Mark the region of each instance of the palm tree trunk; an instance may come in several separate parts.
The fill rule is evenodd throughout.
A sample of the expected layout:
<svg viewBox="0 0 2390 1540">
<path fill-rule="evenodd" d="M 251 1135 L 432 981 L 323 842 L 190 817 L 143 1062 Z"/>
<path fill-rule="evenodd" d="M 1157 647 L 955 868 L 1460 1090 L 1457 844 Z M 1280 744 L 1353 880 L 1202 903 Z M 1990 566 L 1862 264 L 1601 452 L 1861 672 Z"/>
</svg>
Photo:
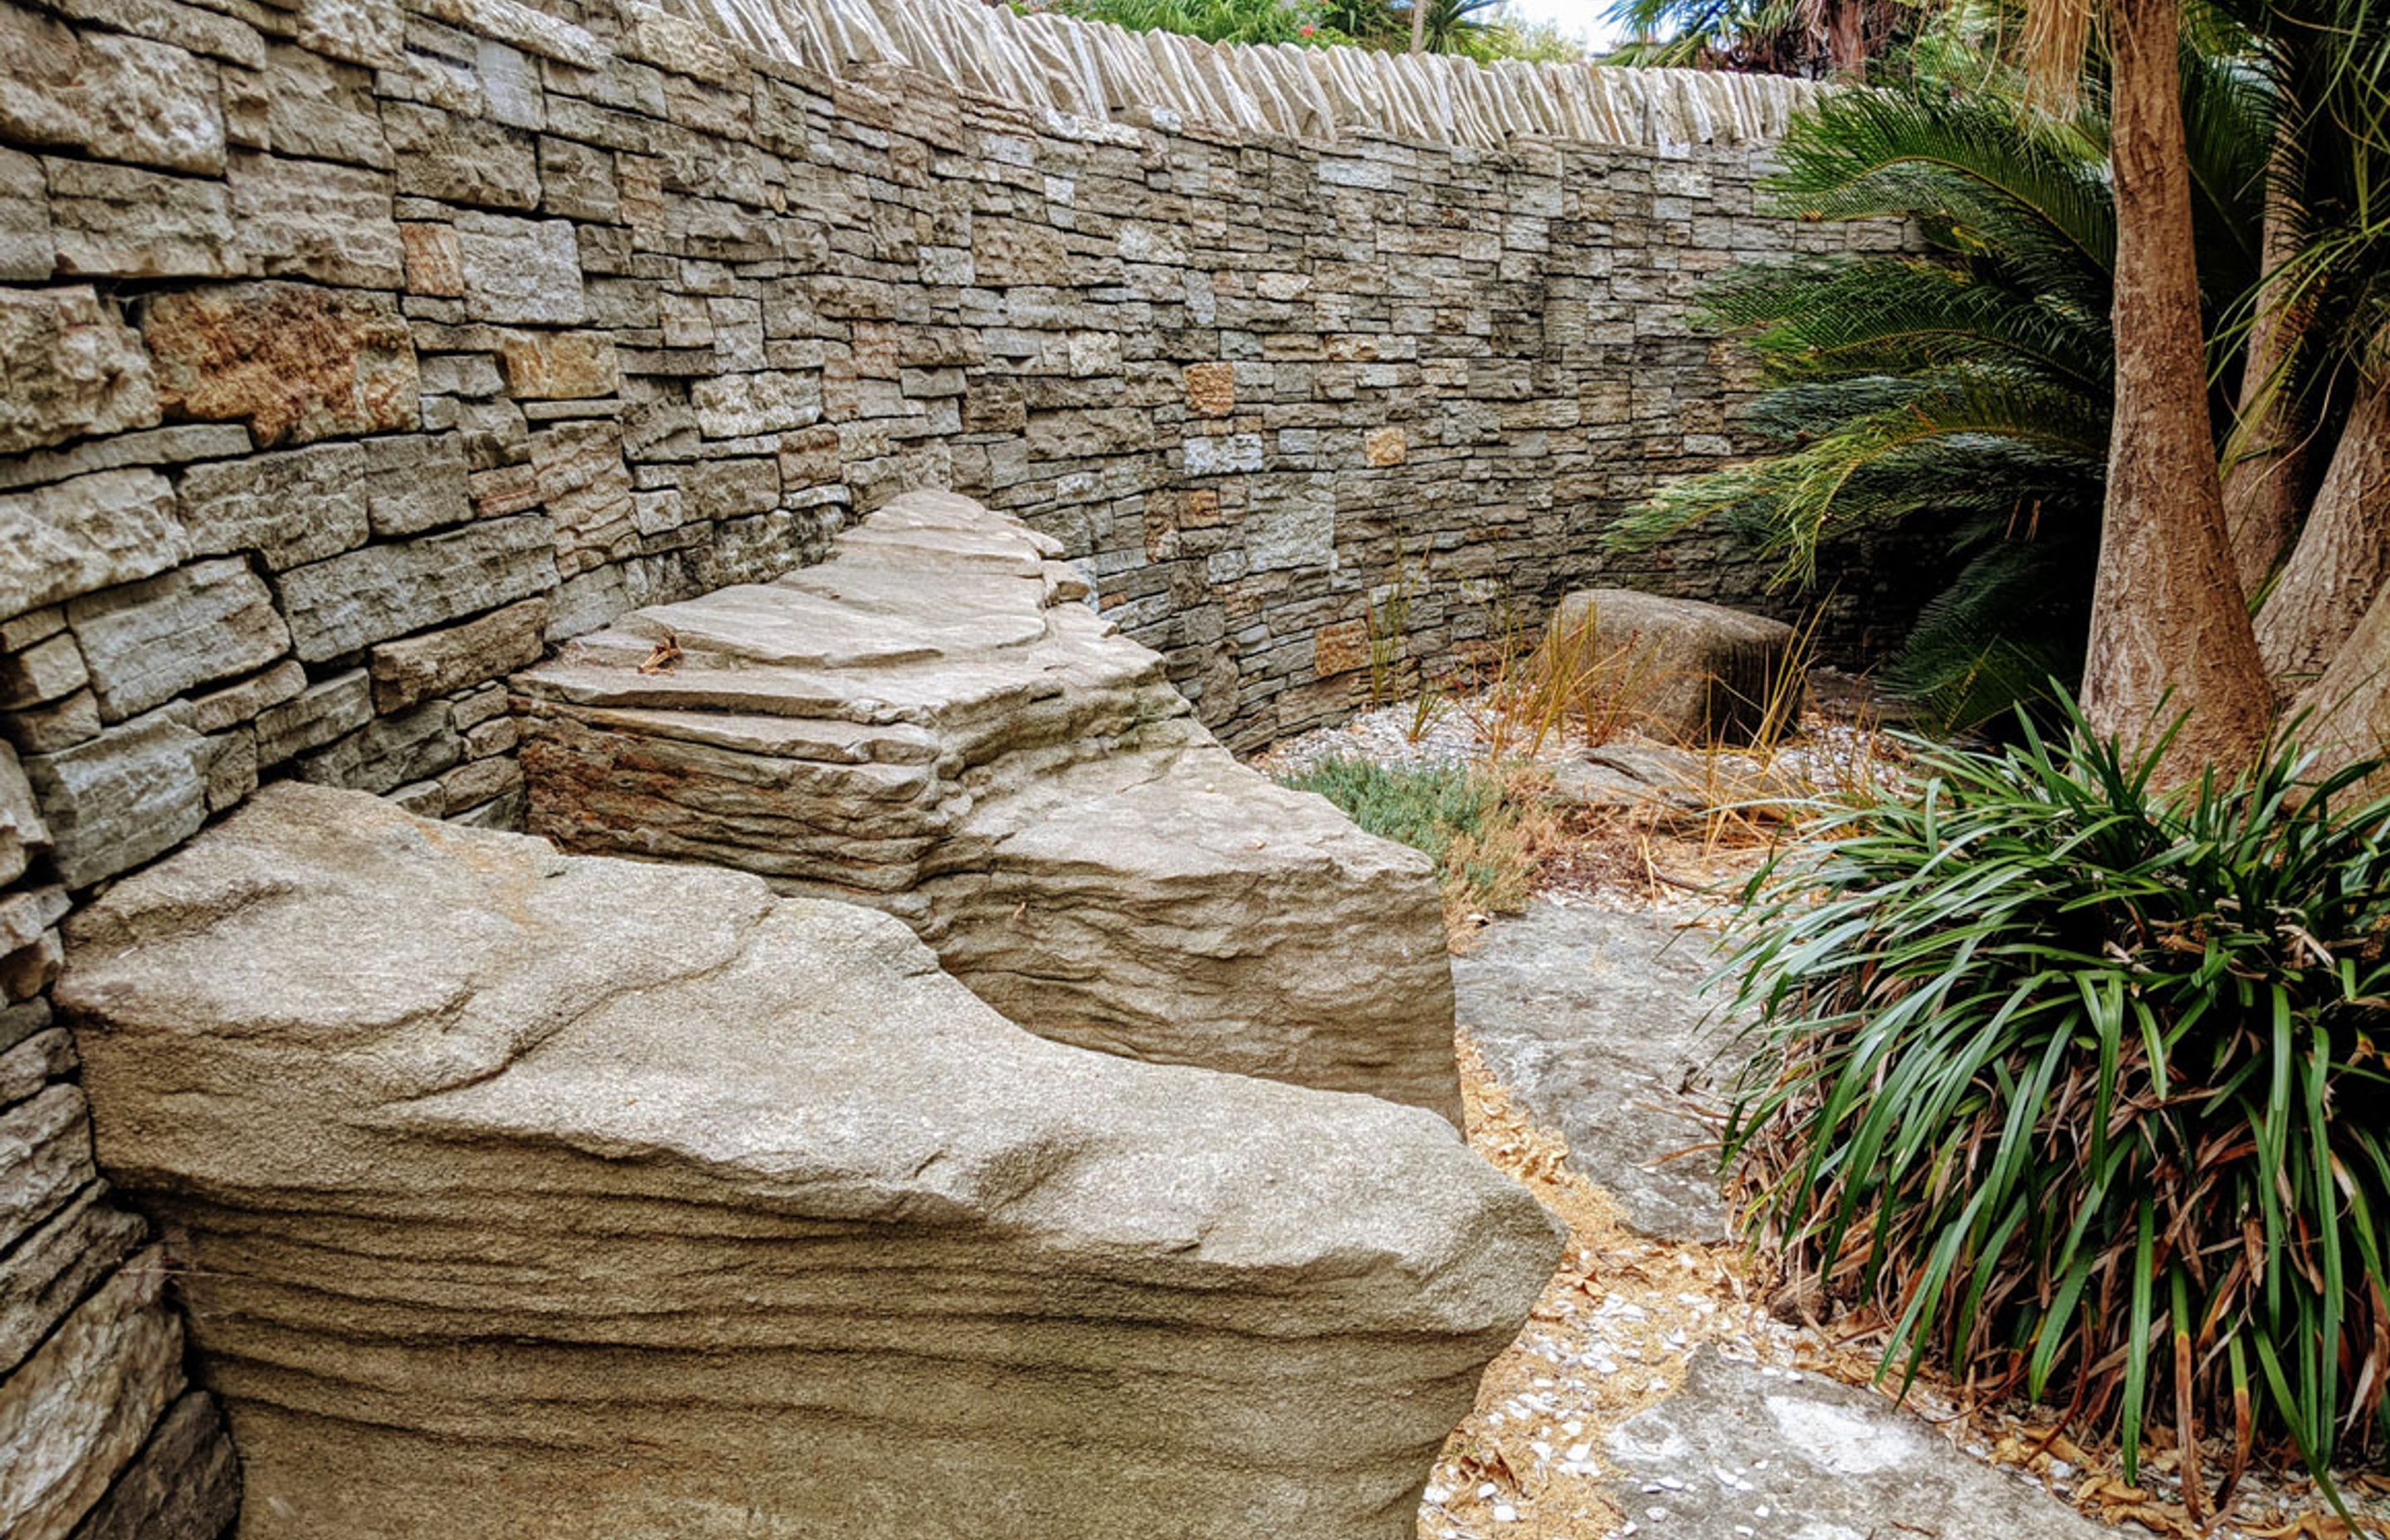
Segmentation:
<svg viewBox="0 0 2390 1540">
<path fill-rule="evenodd" d="M 2377 594 L 2325 673 L 2301 694 L 2297 708 L 2304 718 L 2298 733 L 2330 768 L 2357 760 L 2390 757 L 2390 586 Z M 2390 770 L 2374 775 L 2365 788 L 2368 794 L 2390 794 Z"/>
<path fill-rule="evenodd" d="M 2085 708 L 2096 728 L 2135 743 L 2146 743 L 2178 712 L 2191 715 L 2161 767 L 2162 778 L 2183 782 L 2209 763 L 2236 768 L 2252 759 L 2268 730 L 2272 703 L 2231 558 L 2209 414 L 2178 58 L 2179 0 L 2113 0 L 2114 88 L 2112 134 L 2118 233 L 2114 310 L 2115 403 L 2103 524 L 2085 679 Z"/>
<path fill-rule="evenodd" d="M 1425 51 L 1428 0 L 1411 0 L 1411 19 L 1409 53 L 1420 54 Z"/>
<path fill-rule="evenodd" d="M 2296 530 L 2308 488 L 2306 435 L 2312 430 L 2288 384 L 2288 363 L 2302 340 L 2308 316 L 2306 307 L 2290 305 L 2279 283 L 2261 289 L 2243 370 L 2232 461 L 2224 478 L 2224 496 L 2236 572 L 2244 595 L 2255 596 Z M 2260 256 L 2263 276 L 2274 279 L 2298 251 L 2298 234 L 2289 180 L 2300 156 L 2295 127 L 2286 113 L 2277 132 L 2265 201 Z"/>
<path fill-rule="evenodd" d="M 2265 667 L 2281 694 L 2294 694 L 2331 665 L 2390 576 L 2390 378 L 2362 384 L 2289 563 L 2256 620 L 2256 635 Z"/>
</svg>

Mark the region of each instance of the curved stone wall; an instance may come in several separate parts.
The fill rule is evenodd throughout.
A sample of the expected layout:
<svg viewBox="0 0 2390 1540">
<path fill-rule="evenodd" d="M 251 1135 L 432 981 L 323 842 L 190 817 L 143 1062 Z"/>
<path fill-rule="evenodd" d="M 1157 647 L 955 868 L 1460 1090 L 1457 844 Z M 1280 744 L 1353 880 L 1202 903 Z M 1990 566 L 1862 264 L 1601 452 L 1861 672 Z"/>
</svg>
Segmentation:
<svg viewBox="0 0 2390 1540">
<path fill-rule="evenodd" d="M 367 789 L 439 816 L 513 824 L 521 790 L 504 676 L 618 613 L 804 565 L 845 520 L 912 487 L 950 487 L 1025 517 L 1086 561 L 1104 611 L 1169 658 L 1172 677 L 1230 743 L 1250 746 L 1349 712 L 1368 688 L 1371 601 L 1403 594 L 1402 658 L 1441 659 L 1595 576 L 1734 601 L 1758 595 L 1757 572 L 1692 545 L 1619 569 L 1591 549 L 1601 524 L 1660 475 L 1717 463 L 1741 383 L 1683 321 L 1698 282 L 1737 257 L 1895 240 L 1897 233 L 1800 230 L 1753 212 L 1764 144 L 1647 113 L 1641 145 L 1561 144 L 1457 113 L 1442 144 L 1371 133 L 1424 122 L 1392 96 L 1377 119 L 1337 104 L 1317 142 L 1259 131 L 1240 106 L 1137 124 L 994 101 L 846 43 L 836 78 L 655 9 L 608 1 L 559 15 L 500 0 L 0 0 L 0 1531 L 31 1540 L 214 1534 L 232 1498 L 231 1466 L 211 1408 L 188 1385 L 157 1253 L 93 1168 L 73 1046 L 48 1014 L 63 914 L 279 776 Z"/>
</svg>

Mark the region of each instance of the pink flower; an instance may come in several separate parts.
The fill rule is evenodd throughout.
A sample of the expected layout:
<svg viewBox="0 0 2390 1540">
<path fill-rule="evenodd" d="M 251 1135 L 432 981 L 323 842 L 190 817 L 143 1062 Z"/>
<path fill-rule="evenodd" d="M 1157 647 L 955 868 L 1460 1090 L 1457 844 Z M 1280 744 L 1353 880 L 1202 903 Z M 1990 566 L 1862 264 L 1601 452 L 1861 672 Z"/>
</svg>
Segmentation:
<svg viewBox="0 0 2390 1540">
<path fill-rule="evenodd" d="M 1310 24 L 1304 24 L 1299 30 L 1301 37 L 1309 38 L 1315 35 L 1317 32 L 1317 26 Z"/>
</svg>

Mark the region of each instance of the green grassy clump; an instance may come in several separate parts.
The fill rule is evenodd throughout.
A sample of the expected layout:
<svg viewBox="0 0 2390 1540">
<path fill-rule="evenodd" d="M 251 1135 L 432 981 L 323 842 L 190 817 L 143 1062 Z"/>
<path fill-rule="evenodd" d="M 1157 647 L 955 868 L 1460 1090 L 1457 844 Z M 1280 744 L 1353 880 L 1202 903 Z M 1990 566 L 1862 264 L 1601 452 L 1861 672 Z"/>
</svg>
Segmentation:
<svg viewBox="0 0 2390 1540">
<path fill-rule="evenodd" d="M 1539 869 L 1559 841 L 1558 822 L 1532 773 L 1471 764 L 1394 768 L 1358 758 L 1331 758 L 1283 778 L 1284 785 L 1327 797 L 1366 831 L 1419 849 L 1436 863 L 1448 930 L 1458 943 L 1489 915 L 1523 911 Z"/>
</svg>

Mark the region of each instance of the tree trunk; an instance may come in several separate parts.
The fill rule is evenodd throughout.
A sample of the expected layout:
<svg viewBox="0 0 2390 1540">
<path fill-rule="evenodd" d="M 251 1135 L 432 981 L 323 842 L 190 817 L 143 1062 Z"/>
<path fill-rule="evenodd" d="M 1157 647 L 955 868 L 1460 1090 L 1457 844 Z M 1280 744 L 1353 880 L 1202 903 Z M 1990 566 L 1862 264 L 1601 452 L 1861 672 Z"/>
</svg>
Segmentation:
<svg viewBox="0 0 2390 1540">
<path fill-rule="evenodd" d="M 2390 587 L 2376 595 L 2326 673 L 2299 697 L 2299 737 L 2320 755 L 2325 769 L 2358 760 L 2390 756 Z M 2363 789 L 2367 795 L 2390 795 L 2390 770 L 2375 774 Z"/>
<path fill-rule="evenodd" d="M 2252 760 L 2268 731 L 2272 702 L 2231 559 L 2209 415 L 2178 58 L 2179 0 L 2112 0 L 2114 62 L 2112 133 L 2118 234 L 2114 311 L 2115 400 L 2104 516 L 2085 678 L 2084 707 L 2097 730 L 2146 744 L 2178 714 L 2191 715 L 2160 769 L 2160 779 L 2180 784 L 2209 763 L 2236 770 Z"/>
<path fill-rule="evenodd" d="M 1411 23 L 1409 53 L 1420 54 L 1425 52 L 1426 39 L 1426 27 L 1429 0 L 1411 0 Z"/>
<path fill-rule="evenodd" d="M 2255 596 L 2296 531 L 2309 485 L 2306 437 L 2313 429 L 2288 385 L 2286 365 L 2303 339 L 2308 317 L 2307 306 L 2290 304 L 2279 285 L 2261 289 L 2244 365 L 2231 462 L 2224 480 L 2224 494 L 2235 568 L 2244 596 Z M 2260 262 L 2262 275 L 2272 279 L 2296 253 L 2299 234 L 2288 179 L 2300 156 L 2295 127 L 2286 115 L 2277 133 L 2265 202 Z"/>
<path fill-rule="evenodd" d="M 2291 559 L 2257 619 L 2256 634 L 2263 663 L 2279 691 L 2288 697 L 2317 678 L 2334 660 L 2390 576 L 2390 378 L 2362 383 Z"/>
<path fill-rule="evenodd" d="M 1852 84 L 1865 83 L 1869 61 L 1866 42 L 1866 0 L 1843 0 L 1830 10 L 1827 30 L 1827 48 L 1831 73 L 1836 80 Z"/>
</svg>

